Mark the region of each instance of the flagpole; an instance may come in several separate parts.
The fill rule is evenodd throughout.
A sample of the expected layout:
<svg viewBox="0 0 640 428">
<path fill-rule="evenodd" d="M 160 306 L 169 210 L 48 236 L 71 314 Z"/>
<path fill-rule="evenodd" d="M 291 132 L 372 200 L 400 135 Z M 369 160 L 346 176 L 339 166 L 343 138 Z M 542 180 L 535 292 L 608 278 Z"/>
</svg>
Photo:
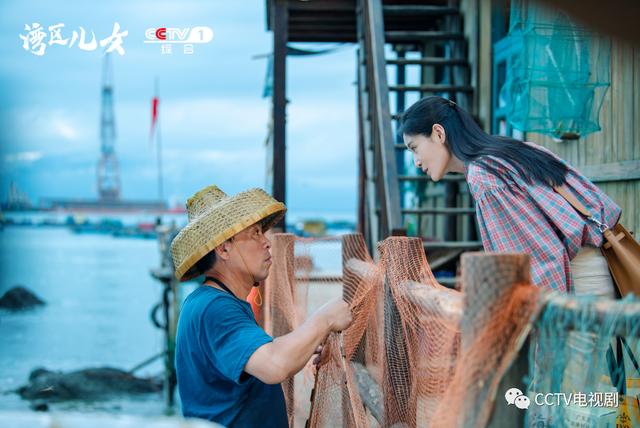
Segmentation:
<svg viewBox="0 0 640 428">
<path fill-rule="evenodd" d="M 159 102 L 158 100 L 158 116 L 156 126 L 157 157 L 158 177 L 158 195 L 159 201 L 163 202 L 163 191 L 162 168 L 162 156 L 161 134 L 159 108 Z M 155 96 L 159 101 L 158 79 L 156 76 L 155 81 Z"/>
</svg>

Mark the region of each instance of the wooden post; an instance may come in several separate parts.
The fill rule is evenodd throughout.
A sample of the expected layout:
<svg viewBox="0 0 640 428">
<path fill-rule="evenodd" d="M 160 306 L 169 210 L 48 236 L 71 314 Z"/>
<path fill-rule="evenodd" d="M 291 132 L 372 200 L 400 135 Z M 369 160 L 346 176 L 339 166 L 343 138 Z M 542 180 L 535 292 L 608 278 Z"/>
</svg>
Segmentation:
<svg viewBox="0 0 640 428">
<path fill-rule="evenodd" d="M 412 421 L 414 427 L 417 422 L 416 417 L 418 398 L 414 393 L 414 381 L 411 370 L 415 370 L 417 359 L 421 357 L 415 353 L 415 349 L 407 349 L 412 343 L 407 343 L 406 338 L 409 333 L 405 328 L 407 320 L 403 320 L 395 302 L 402 292 L 398 286 L 400 282 L 409 280 L 418 281 L 423 278 L 432 276 L 425 259 L 423 244 L 421 238 L 411 238 L 389 237 L 379 245 L 380 259 L 381 264 L 385 270 L 384 289 L 384 334 L 385 352 L 384 377 L 388 382 L 383 382 L 384 394 L 387 405 L 384 409 L 384 426 L 391 426 L 395 423 L 400 422 L 407 424 Z M 415 257 L 421 257 L 423 261 L 422 265 L 427 269 L 421 272 L 411 272 L 411 277 L 407 277 L 408 269 L 402 273 L 388 268 L 398 265 L 398 260 L 406 261 Z M 400 415 L 415 415 L 407 420 L 396 420 Z M 390 372 L 389 361 L 394 361 L 393 373 Z"/>
<path fill-rule="evenodd" d="M 275 233 L 272 238 L 272 246 L 271 251 L 274 262 L 270 274 L 265 281 L 264 311 L 265 329 L 268 334 L 275 338 L 290 333 L 296 326 L 295 312 L 296 287 L 294 260 L 294 252 L 295 236 L 291 234 L 285 234 Z M 283 389 L 285 395 L 290 426 L 292 426 L 294 408 L 294 378 L 292 377 L 282 383 Z"/>
<path fill-rule="evenodd" d="M 363 101 L 362 99 L 363 95 L 360 89 L 361 82 L 358 82 L 357 97 L 358 129 L 358 200 L 357 223 L 356 231 L 363 235 L 368 235 L 368 231 L 366 203 L 366 187 L 367 183 L 366 160 L 366 142 L 364 134 L 365 119 L 362 105 Z M 356 55 L 356 59 L 358 74 L 361 67 L 359 63 L 359 59 L 361 47 L 359 47 Z"/>
<path fill-rule="evenodd" d="M 273 73 L 273 157 L 273 197 L 279 201 L 286 203 L 286 103 L 286 55 L 288 36 L 288 15 L 287 2 L 283 0 L 276 0 L 272 2 L 273 8 L 272 18 L 273 22 Z M 286 218 L 285 217 L 275 226 L 286 232 Z"/>
<path fill-rule="evenodd" d="M 368 279 L 361 275 L 367 273 L 354 270 L 354 261 L 361 261 L 367 263 L 373 263 L 368 251 L 363 235 L 356 232 L 356 234 L 347 234 L 342 237 L 342 266 L 343 288 L 343 298 L 352 308 L 353 304 L 353 300 L 357 293 L 363 291 L 357 289 L 361 282 Z M 366 333 L 364 333 L 361 341 L 356 347 L 354 358 L 355 361 L 364 364 L 364 348 L 366 337 Z"/>
<path fill-rule="evenodd" d="M 389 108 L 389 94 L 386 69 L 386 60 L 384 51 L 385 41 L 382 2 L 381 0 L 360 0 L 359 5 L 364 16 L 364 30 L 366 50 L 365 54 L 369 78 L 368 82 L 370 107 L 374 140 L 376 147 L 378 169 L 377 167 L 378 181 L 382 218 L 382 233 L 384 237 L 389 236 L 392 230 L 402 228 L 403 223 L 400 207 L 399 187 L 397 175 L 394 141 L 391 126 L 391 116 Z"/>
<path fill-rule="evenodd" d="M 500 380 L 516 357 L 529 331 L 529 320 L 533 319 L 539 309 L 537 298 L 538 289 L 531 285 L 529 255 L 523 254 L 505 254 L 472 252 L 463 254 L 461 260 L 461 275 L 464 304 L 464 315 L 461 322 L 461 361 L 459 361 L 461 372 L 454 381 L 462 390 L 464 397 L 459 397 L 463 408 L 460 409 L 460 426 L 486 426 L 489 421 L 493 405 L 487 404 L 494 401 Z M 509 309 L 504 305 L 510 301 L 517 309 L 520 319 L 512 319 L 511 325 L 500 325 L 500 337 L 486 329 L 498 315 Z M 488 361 L 480 368 L 468 363 L 478 356 L 474 349 L 479 346 L 496 353 L 502 353 Z M 522 301 L 512 302 L 514 294 L 521 287 L 527 287 L 528 294 L 521 295 Z"/>
</svg>

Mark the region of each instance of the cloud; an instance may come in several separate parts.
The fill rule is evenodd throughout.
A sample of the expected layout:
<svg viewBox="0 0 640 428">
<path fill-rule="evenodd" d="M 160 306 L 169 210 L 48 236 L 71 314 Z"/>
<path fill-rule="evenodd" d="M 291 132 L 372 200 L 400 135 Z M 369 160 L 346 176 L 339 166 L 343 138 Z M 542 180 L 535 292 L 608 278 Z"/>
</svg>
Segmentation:
<svg viewBox="0 0 640 428">
<path fill-rule="evenodd" d="M 87 139 L 96 139 L 92 136 L 98 133 L 88 125 L 87 117 L 93 112 L 88 111 L 65 109 L 55 109 L 51 110 L 39 107 L 31 107 L 29 108 L 15 108 L 8 111 L 7 116 L 8 120 L 12 121 L 17 131 L 17 135 L 10 141 L 21 149 L 43 151 L 50 153 L 68 152 L 75 151 L 86 145 Z M 91 124 L 98 122 L 94 119 Z"/>
<path fill-rule="evenodd" d="M 355 190 L 356 184 L 354 176 L 334 176 L 330 177 L 306 177 L 299 182 L 304 187 L 309 187 L 320 190 Z"/>
<path fill-rule="evenodd" d="M 253 165 L 257 162 L 264 163 L 264 150 L 239 149 L 227 150 L 201 149 L 168 149 L 163 152 L 163 158 L 172 160 L 170 162 L 179 162 L 185 164 L 199 165 L 203 163 L 219 166 L 231 170 L 237 170 L 239 165 Z"/>
<path fill-rule="evenodd" d="M 27 151 L 21 152 L 16 153 L 8 154 L 4 156 L 3 160 L 8 163 L 32 163 L 42 158 L 43 157 L 43 153 L 39 151 Z"/>
<path fill-rule="evenodd" d="M 268 102 L 262 101 L 257 97 L 240 97 L 228 96 L 174 100 L 166 100 L 161 108 L 163 127 L 168 133 L 198 133 L 198 137 L 211 138 L 218 140 L 228 137 L 239 138 L 253 138 L 266 136 L 269 111 Z"/>
<path fill-rule="evenodd" d="M 69 141 L 76 140 L 78 136 L 78 131 L 76 127 L 67 120 L 56 117 L 52 120 L 51 125 L 56 134 L 61 137 Z"/>
</svg>

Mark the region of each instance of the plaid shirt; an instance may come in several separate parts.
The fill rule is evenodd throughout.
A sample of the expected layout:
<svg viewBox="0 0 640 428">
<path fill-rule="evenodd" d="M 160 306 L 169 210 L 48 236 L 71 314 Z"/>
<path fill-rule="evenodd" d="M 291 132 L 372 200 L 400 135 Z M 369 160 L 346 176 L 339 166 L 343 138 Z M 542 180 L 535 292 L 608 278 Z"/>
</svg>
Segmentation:
<svg viewBox="0 0 640 428">
<path fill-rule="evenodd" d="M 545 289 L 569 292 L 573 291 L 570 261 L 583 246 L 601 247 L 603 239 L 602 234 L 594 224 L 588 221 L 548 185 L 540 183 L 530 184 L 507 162 L 494 156 L 484 156 L 483 160 L 505 175 L 504 182 L 475 161 L 465 164 L 465 173 L 470 191 L 476 202 L 476 213 L 483 246 L 486 251 L 499 252 L 519 252 L 529 254 L 531 258 L 532 282 Z M 578 200 L 601 221 L 612 227 L 619 219 L 621 210 L 611 199 L 578 171 L 561 160 L 568 168 L 566 184 Z M 557 158 L 553 153 L 543 147 L 527 143 Z"/>
</svg>

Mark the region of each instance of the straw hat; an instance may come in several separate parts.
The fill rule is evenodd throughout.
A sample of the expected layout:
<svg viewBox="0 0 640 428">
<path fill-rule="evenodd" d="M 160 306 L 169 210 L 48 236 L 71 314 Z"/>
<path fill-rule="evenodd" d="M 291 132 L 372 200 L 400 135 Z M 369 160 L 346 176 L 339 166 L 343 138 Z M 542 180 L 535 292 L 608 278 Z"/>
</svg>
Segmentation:
<svg viewBox="0 0 640 428">
<path fill-rule="evenodd" d="M 258 222 L 262 223 L 264 232 L 281 219 L 286 211 L 285 205 L 273 198 L 261 189 L 252 189 L 242 192 L 230 197 L 216 186 L 208 186 L 195 194 L 187 201 L 188 223 L 172 241 L 171 248 L 176 278 L 183 282 L 199 275 L 193 268 L 201 258 L 222 243 L 246 228 Z"/>
</svg>

